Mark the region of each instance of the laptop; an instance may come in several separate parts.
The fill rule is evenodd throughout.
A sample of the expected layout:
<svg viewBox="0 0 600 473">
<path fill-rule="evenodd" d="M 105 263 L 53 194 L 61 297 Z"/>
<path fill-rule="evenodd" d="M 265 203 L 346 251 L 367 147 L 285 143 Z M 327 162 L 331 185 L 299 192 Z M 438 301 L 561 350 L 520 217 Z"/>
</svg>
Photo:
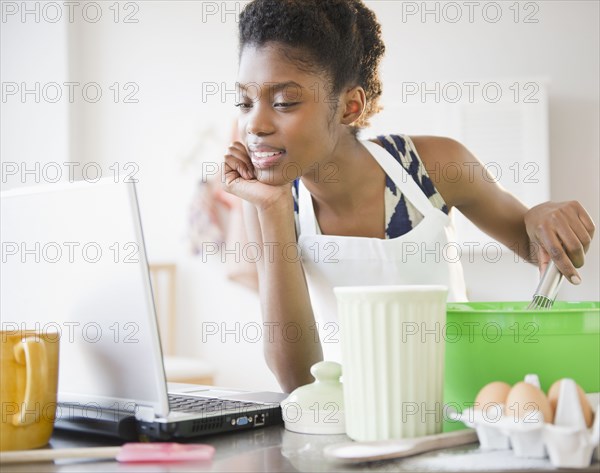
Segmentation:
<svg viewBox="0 0 600 473">
<path fill-rule="evenodd" d="M 175 384 L 167 385 L 135 184 L 105 178 L 96 182 L 84 181 L 47 184 L 2 192 L 0 222 L 2 251 L 0 309 L 1 331 L 33 329 L 60 334 L 59 384 L 55 427 L 117 436 L 126 439 L 178 439 L 238 430 L 254 429 L 282 423 L 280 403 L 287 395 L 273 392 L 252 392 L 201 385 Z"/>
</svg>

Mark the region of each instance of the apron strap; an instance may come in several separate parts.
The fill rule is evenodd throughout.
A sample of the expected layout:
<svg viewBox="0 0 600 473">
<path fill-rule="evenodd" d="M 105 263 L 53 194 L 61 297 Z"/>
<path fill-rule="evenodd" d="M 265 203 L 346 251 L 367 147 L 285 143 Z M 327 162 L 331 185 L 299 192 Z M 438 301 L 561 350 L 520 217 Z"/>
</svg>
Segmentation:
<svg viewBox="0 0 600 473">
<path fill-rule="evenodd" d="M 372 141 L 366 140 L 360 140 L 364 147 L 367 149 L 405 197 L 424 216 L 440 211 L 431 202 L 404 167 L 385 149 Z M 311 195 L 304 185 L 301 178 L 299 179 L 298 192 L 300 233 L 304 235 L 316 235 L 316 219 Z"/>
<path fill-rule="evenodd" d="M 419 212 L 424 216 L 428 215 L 435 211 L 440 210 L 435 207 L 417 184 L 413 178 L 399 162 L 385 149 L 372 141 L 364 140 L 359 140 L 374 157 L 385 172 L 395 184 L 408 201 L 412 203 Z"/>
<path fill-rule="evenodd" d="M 316 217 L 313 206 L 312 197 L 310 193 L 304 185 L 301 178 L 298 179 L 299 222 L 300 227 L 299 234 L 315 236 L 317 234 L 316 227 Z"/>
</svg>

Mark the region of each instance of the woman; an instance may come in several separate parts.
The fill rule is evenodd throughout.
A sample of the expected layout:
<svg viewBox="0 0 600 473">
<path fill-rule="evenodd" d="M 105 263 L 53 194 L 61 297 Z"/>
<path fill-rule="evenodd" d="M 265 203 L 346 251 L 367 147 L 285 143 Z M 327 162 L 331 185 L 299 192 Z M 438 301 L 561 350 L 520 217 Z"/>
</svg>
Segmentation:
<svg viewBox="0 0 600 473">
<path fill-rule="evenodd" d="M 433 248 L 437 252 L 451 241 L 452 229 L 447 213 L 455 207 L 488 234 L 543 270 L 551 258 L 573 285 L 581 281 L 576 269 L 581 266 L 594 232 L 594 223 L 578 202 L 548 202 L 529 209 L 485 175 L 483 167 L 464 174 L 458 181 L 430 180 L 428 172 L 453 162 L 466 170 L 477 160 L 463 145 L 447 138 L 388 135 L 369 141 L 357 140 L 357 133 L 377 111 L 382 88 L 377 70 L 384 51 L 380 27 L 373 13 L 359 0 L 254 0 L 240 15 L 239 104 L 240 112 L 238 124 L 241 141 L 231 144 L 224 159 L 224 188 L 243 199 L 248 238 L 264 250 L 257 266 L 264 323 L 272 328 L 264 346 L 267 363 L 285 392 L 311 381 L 310 366 L 324 357 L 337 358 L 337 338 L 336 319 L 333 286 L 351 285 L 443 283 L 449 287 L 449 300 L 465 300 L 461 266 L 449 258 L 427 258 Z"/>
</svg>

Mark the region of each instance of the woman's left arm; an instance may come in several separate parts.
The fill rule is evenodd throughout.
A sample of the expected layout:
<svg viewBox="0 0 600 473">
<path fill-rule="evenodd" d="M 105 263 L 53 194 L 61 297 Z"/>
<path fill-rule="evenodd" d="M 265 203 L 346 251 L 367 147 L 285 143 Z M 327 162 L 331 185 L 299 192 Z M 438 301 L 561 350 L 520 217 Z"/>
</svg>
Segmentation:
<svg viewBox="0 0 600 473">
<path fill-rule="evenodd" d="M 560 271 L 574 284 L 579 284 L 581 279 L 576 269 L 584 265 L 584 256 L 594 235 L 595 227 L 589 215 L 578 201 L 560 202 L 546 202 L 528 209 L 514 196 L 497 183 L 478 159 L 461 144 L 449 138 L 420 136 L 411 138 L 431 179 L 449 208 L 455 207 L 483 231 L 517 253 L 527 261 L 538 264 L 542 272 L 552 258 Z M 444 176 L 452 176 L 448 181 Z M 462 171 L 455 176 L 458 169 Z"/>
</svg>

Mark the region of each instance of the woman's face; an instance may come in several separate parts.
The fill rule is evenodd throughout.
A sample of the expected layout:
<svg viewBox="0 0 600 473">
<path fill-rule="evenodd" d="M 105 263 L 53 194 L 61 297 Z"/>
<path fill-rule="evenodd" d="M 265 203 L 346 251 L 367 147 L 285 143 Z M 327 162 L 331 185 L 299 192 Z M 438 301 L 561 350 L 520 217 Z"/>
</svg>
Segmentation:
<svg viewBox="0 0 600 473">
<path fill-rule="evenodd" d="M 239 108 L 238 130 L 255 168 L 258 180 L 273 185 L 282 185 L 302 175 L 319 175 L 319 166 L 323 166 L 331 156 L 339 138 L 340 128 L 338 115 L 328 91 L 328 82 L 325 77 L 300 70 L 274 44 L 260 47 L 246 46 L 242 51 L 239 70 L 237 104 Z"/>
</svg>

